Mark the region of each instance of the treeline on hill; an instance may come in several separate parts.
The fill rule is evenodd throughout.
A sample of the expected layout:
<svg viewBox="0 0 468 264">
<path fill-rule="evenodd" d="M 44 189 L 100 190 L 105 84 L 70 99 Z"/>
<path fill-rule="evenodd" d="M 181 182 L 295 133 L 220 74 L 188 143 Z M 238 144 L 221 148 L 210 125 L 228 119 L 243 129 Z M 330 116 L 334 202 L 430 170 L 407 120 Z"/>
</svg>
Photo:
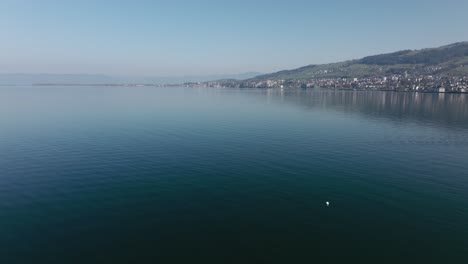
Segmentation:
<svg viewBox="0 0 468 264">
<path fill-rule="evenodd" d="M 420 50 L 405 50 L 392 53 L 370 56 L 360 59 L 352 60 L 341 62 L 317 65 L 311 65 L 294 69 L 281 71 L 264 75 L 256 76 L 248 81 L 283 80 L 293 80 L 333 78 L 360 78 L 376 76 L 405 75 L 403 74 L 418 75 L 462 76 L 468 76 L 468 42 L 459 42 L 453 44 L 440 47 Z"/>
<path fill-rule="evenodd" d="M 466 56 L 468 56 L 468 43 L 459 43 L 439 48 L 432 49 L 418 50 L 420 51 L 405 50 L 393 53 L 370 56 L 359 60 L 359 64 L 376 65 L 385 65 L 408 64 L 420 64 L 433 65 L 441 63 L 454 59 Z"/>
</svg>

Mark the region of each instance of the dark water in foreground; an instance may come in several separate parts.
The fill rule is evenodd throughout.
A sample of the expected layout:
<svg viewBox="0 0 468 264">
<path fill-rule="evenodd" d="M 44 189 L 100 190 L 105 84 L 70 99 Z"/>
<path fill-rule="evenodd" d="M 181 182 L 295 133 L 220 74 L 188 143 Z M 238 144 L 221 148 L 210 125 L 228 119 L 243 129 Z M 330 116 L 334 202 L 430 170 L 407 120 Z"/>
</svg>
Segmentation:
<svg viewBox="0 0 468 264">
<path fill-rule="evenodd" d="M 0 263 L 327 263 L 468 263 L 468 97 L 464 95 L 366 92 L 298 91 L 175 88 L 38 87 L 0 87 Z"/>
</svg>

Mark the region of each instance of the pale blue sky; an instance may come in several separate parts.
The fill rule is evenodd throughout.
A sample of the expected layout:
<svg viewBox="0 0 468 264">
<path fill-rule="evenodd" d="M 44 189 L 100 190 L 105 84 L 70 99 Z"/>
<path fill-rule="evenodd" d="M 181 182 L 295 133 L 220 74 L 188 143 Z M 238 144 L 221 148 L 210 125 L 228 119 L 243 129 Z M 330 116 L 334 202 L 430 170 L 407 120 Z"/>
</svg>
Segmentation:
<svg viewBox="0 0 468 264">
<path fill-rule="evenodd" d="M 340 1 L 336 0 L 328 1 L 301 0 L 275 1 L 254 0 L 218 1 L 211 0 L 185 1 L 175 0 L 157 1 L 82 0 L 78 1 L 58 0 L 0 0 L 0 73 L 94 73 L 130 76 L 167 76 L 239 73 L 250 71 L 269 72 L 312 64 L 332 62 L 403 49 L 414 49 L 444 45 L 449 43 L 468 40 L 468 0 L 425 1 L 396 0 L 392 1 Z"/>
</svg>

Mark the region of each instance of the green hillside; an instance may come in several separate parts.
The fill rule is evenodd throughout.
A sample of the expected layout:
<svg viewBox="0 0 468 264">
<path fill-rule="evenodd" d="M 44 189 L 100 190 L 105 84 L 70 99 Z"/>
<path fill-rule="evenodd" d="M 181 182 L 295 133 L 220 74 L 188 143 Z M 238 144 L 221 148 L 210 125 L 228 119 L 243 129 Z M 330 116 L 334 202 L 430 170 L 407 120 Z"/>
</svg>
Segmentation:
<svg viewBox="0 0 468 264">
<path fill-rule="evenodd" d="M 468 42 L 461 42 L 436 48 L 417 50 L 407 50 L 391 53 L 365 57 L 361 59 L 337 63 L 317 65 L 311 65 L 291 70 L 287 70 L 265 75 L 258 76 L 250 80 L 293 80 L 323 78 L 350 78 L 352 77 L 357 78 L 375 76 L 381 76 L 406 73 L 415 75 L 422 74 L 426 75 L 430 74 L 444 76 L 449 76 L 468 75 Z"/>
</svg>

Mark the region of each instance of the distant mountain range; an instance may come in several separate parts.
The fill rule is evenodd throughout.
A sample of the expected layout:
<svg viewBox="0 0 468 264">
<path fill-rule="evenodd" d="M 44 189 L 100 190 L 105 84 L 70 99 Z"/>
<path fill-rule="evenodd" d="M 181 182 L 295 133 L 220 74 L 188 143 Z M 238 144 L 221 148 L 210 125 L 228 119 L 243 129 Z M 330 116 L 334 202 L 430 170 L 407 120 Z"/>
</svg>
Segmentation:
<svg viewBox="0 0 468 264">
<path fill-rule="evenodd" d="M 92 74 L 24 74 L 20 73 L 18 74 L 0 74 L 0 84 L 7 85 L 27 85 L 39 83 L 55 83 L 59 84 L 66 83 L 93 83 L 98 84 L 112 82 L 113 78 L 109 76 L 104 75 Z"/>
<path fill-rule="evenodd" d="M 468 75 L 468 42 L 460 42 L 440 47 L 418 50 L 405 50 L 392 53 L 370 56 L 360 59 L 328 64 L 315 65 L 311 65 L 291 70 L 286 70 L 264 75 L 258 75 L 250 80 L 295 80 L 306 79 L 329 78 L 359 78 L 375 76 L 385 76 L 395 74 L 402 74 L 419 75 L 430 74 L 442 76 L 459 76 Z"/>
<path fill-rule="evenodd" d="M 241 80 L 251 78 L 259 75 L 262 73 L 254 72 L 247 72 L 247 73 L 224 75 L 189 76 L 169 77 L 120 77 L 96 74 L 15 74 L 0 74 L 0 85 L 13 85 L 50 84 L 129 84 L 168 84 L 190 82 L 202 82 L 217 79 L 228 79 Z"/>
</svg>

